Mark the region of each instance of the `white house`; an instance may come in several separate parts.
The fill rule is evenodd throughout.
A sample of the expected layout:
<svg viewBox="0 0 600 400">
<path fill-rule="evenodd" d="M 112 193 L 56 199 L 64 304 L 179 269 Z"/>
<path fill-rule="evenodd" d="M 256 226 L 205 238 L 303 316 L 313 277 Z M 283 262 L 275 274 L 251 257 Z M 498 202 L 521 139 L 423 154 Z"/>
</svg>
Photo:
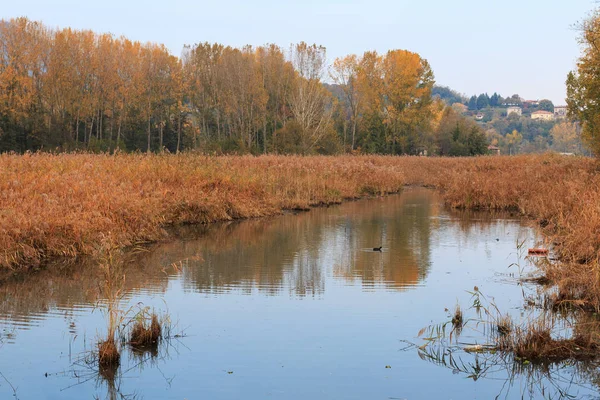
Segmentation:
<svg viewBox="0 0 600 400">
<path fill-rule="evenodd" d="M 510 116 L 512 112 L 513 113 L 518 114 L 516 115 L 520 116 L 522 115 L 522 111 L 521 107 L 515 106 L 511 106 L 507 108 L 507 116 Z"/>
<path fill-rule="evenodd" d="M 531 114 L 531 118 L 534 120 L 554 120 L 554 113 L 546 111 L 536 111 Z"/>
<path fill-rule="evenodd" d="M 554 114 L 556 118 L 566 118 L 567 114 L 567 106 L 554 106 Z"/>
</svg>

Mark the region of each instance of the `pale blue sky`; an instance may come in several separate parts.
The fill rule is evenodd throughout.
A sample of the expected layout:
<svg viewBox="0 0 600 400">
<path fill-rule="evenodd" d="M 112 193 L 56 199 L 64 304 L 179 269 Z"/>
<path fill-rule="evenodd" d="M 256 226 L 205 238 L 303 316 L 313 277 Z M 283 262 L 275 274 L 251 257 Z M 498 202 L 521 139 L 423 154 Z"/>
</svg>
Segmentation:
<svg viewBox="0 0 600 400">
<path fill-rule="evenodd" d="M 548 98 L 557 103 L 564 103 L 566 73 L 574 68 L 579 52 L 574 24 L 583 19 L 595 5 L 594 0 L 395 0 L 338 0 L 278 1 L 270 0 L 194 1 L 188 0 L 148 1 L 102 0 L 95 2 L 79 0 L 4 0 L 0 10 L 0 17 L 4 19 L 21 16 L 40 21 L 51 27 L 70 27 L 124 35 L 132 39 L 164 43 L 175 55 L 179 55 L 183 45 L 206 41 L 235 46 L 275 43 L 287 48 L 289 44 L 301 41 L 321 44 L 327 47 L 329 59 L 352 53 L 361 54 L 366 50 L 406 49 L 417 52 L 430 61 L 438 83 L 467 94 L 497 91 L 504 96 L 517 93 L 528 99 Z"/>
</svg>

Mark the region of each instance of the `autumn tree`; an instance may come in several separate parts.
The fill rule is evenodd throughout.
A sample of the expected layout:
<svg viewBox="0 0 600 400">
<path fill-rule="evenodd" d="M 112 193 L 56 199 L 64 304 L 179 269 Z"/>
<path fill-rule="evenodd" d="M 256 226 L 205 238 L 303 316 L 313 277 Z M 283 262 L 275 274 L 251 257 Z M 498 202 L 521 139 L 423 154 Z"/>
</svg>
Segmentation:
<svg viewBox="0 0 600 400">
<path fill-rule="evenodd" d="M 220 62 L 220 69 L 223 92 L 223 100 L 224 110 L 233 131 L 238 135 L 241 147 L 252 148 L 257 142 L 259 130 L 263 127 L 266 114 L 267 94 L 264 86 L 260 67 L 255 58 L 253 49 L 249 46 L 241 50 L 226 47 Z"/>
<path fill-rule="evenodd" d="M 516 130 L 513 130 L 513 131 L 505 136 L 505 138 L 507 145 L 509 149 L 509 153 L 510 155 L 515 154 L 517 153 L 520 145 L 523 140 L 523 135 Z"/>
<path fill-rule="evenodd" d="M 284 51 L 279 47 L 273 44 L 256 48 L 256 57 L 260 68 L 263 85 L 268 97 L 266 108 L 266 114 L 263 123 L 263 152 L 267 152 L 268 142 L 272 143 L 270 147 L 273 151 L 277 151 L 275 133 L 279 129 L 283 127 L 286 122 L 291 116 L 288 100 L 292 86 L 295 80 L 295 72 L 291 63 L 285 57 Z"/>
<path fill-rule="evenodd" d="M 290 59 L 297 75 L 289 96 L 290 109 L 294 119 L 299 126 L 299 130 L 302 153 L 310 153 L 324 137 L 332 132 L 331 119 L 332 112 L 331 95 L 322 85 L 322 79 L 326 69 L 326 50 L 323 46 L 311 45 L 302 42 L 290 47 Z"/>
<path fill-rule="evenodd" d="M 433 73 L 427 61 L 421 58 L 418 54 L 403 50 L 394 50 L 387 53 L 382 62 L 382 84 L 381 102 L 383 106 L 384 120 L 387 130 L 386 140 L 392 153 L 414 153 L 420 147 L 419 136 L 428 129 L 429 114 L 431 101 L 431 92 L 434 82 Z"/>
<path fill-rule="evenodd" d="M 358 71 L 360 63 L 360 59 L 355 55 L 350 55 L 335 60 L 330 71 L 330 76 L 335 84 L 341 87 L 344 94 L 344 103 L 347 107 L 351 126 L 351 138 L 350 151 L 355 149 L 357 126 L 360 113 L 361 100 L 359 86 L 357 81 L 358 77 Z M 344 131 L 346 126 L 344 123 Z"/>
<path fill-rule="evenodd" d="M 0 151 L 19 151 L 47 149 L 102 151 L 180 151 L 191 148 L 207 152 L 265 153 L 270 152 L 318 153 L 331 154 L 343 150 L 395 154 L 417 154 L 436 149 L 436 131 L 441 123 L 445 107 L 442 101 L 432 101 L 433 74 L 428 63 L 417 54 L 403 50 L 394 50 L 382 55 L 373 52 L 338 58 L 329 68 L 324 47 L 302 43 L 292 45 L 288 54 L 276 45 L 236 48 L 207 43 L 185 46 L 180 58 L 173 56 L 163 44 L 143 43 L 87 30 L 51 29 L 25 18 L 0 20 Z M 330 82 L 324 82 L 328 70 Z"/>
<path fill-rule="evenodd" d="M 559 152 L 576 153 L 580 152 L 580 144 L 578 132 L 576 124 L 568 121 L 562 121 L 558 123 L 551 129 L 550 134 L 552 138 L 552 148 Z"/>
<path fill-rule="evenodd" d="M 582 139 L 595 154 L 600 154 L 600 103 L 598 99 L 600 95 L 600 75 L 597 71 L 600 67 L 600 9 L 596 9 L 591 14 L 581 25 L 581 34 L 579 39 L 582 49 L 582 53 L 577 64 L 577 70 L 569 73 L 566 80 L 568 113 L 569 117 L 582 123 Z"/>
</svg>

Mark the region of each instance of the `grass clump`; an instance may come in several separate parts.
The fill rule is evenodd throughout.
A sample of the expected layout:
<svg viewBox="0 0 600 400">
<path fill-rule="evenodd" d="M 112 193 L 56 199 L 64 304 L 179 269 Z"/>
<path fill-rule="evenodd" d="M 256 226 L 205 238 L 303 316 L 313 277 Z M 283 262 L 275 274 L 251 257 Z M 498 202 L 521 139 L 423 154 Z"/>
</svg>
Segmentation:
<svg viewBox="0 0 600 400">
<path fill-rule="evenodd" d="M 585 360 L 597 358 L 600 353 L 600 320 L 585 312 L 576 318 L 573 327 L 567 330 L 566 335 L 561 335 L 561 329 L 557 328 L 556 321 L 560 320 L 552 310 L 546 311 L 519 324 L 515 324 L 509 315 L 501 314 L 494 302 L 488 299 L 475 287 L 471 293 L 473 303 L 470 309 L 475 311 L 476 316 L 458 325 L 460 307 L 457 306 L 451 321 L 438 325 L 434 325 L 420 330 L 419 337 L 426 333 L 424 346 L 419 346 L 420 351 L 428 357 L 458 348 L 467 352 L 490 353 L 499 353 L 512 356 L 516 362 L 560 362 Z M 468 328 L 483 335 L 484 343 L 469 344 L 455 341 L 462 330 Z M 451 322 L 454 329 L 448 333 L 444 327 Z M 460 310 L 460 318 L 464 317 Z"/>
<path fill-rule="evenodd" d="M 498 334 L 502 336 L 505 336 L 509 334 L 513 331 L 513 323 L 511 317 L 507 314 L 504 315 L 499 317 L 495 322 L 496 329 Z"/>
<path fill-rule="evenodd" d="M 144 313 L 135 319 L 135 321 L 131 330 L 129 342 L 133 347 L 149 347 L 156 346 L 162 337 L 162 324 L 159 322 L 157 314 L 153 313 L 148 317 Z"/>
<path fill-rule="evenodd" d="M 452 326 L 453 324 L 454 329 L 461 329 L 463 325 L 463 313 L 461 308 L 459 304 L 457 304 L 455 308 L 455 310 L 451 320 Z"/>
<path fill-rule="evenodd" d="M 120 354 L 117 345 L 117 331 L 122 324 L 125 318 L 125 314 L 120 308 L 120 301 L 122 296 L 125 277 L 123 270 L 123 263 L 120 252 L 110 249 L 106 243 L 102 243 L 98 251 L 103 254 L 99 266 L 102 278 L 99 284 L 99 292 L 105 303 L 105 310 L 107 317 L 107 336 L 105 340 L 99 342 L 98 349 L 98 360 L 100 369 L 118 368 L 120 361 Z"/>
<path fill-rule="evenodd" d="M 120 354 L 117 346 L 114 339 L 110 338 L 109 339 L 102 341 L 98 344 L 98 361 L 100 370 L 110 370 L 115 368 L 119 366 L 120 362 Z"/>
</svg>

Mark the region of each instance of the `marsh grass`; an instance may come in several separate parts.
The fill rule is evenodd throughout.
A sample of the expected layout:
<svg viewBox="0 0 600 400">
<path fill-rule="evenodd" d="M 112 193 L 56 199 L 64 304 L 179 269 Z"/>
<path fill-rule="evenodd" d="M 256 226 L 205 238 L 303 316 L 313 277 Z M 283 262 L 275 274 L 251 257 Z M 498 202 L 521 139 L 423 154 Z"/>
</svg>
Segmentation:
<svg viewBox="0 0 600 400">
<path fill-rule="evenodd" d="M 565 157 L 553 154 L 493 157 L 445 158 L 370 156 L 303 157 L 299 156 L 242 156 L 210 157 L 197 154 L 163 155 L 123 154 L 117 155 L 67 154 L 4 154 L 0 156 L 0 266 L 5 270 L 24 271 L 57 258 L 74 259 L 82 255 L 96 255 L 96 243 L 103 242 L 116 249 L 167 238 L 166 227 L 272 215 L 287 211 L 340 203 L 344 200 L 399 192 L 406 184 L 438 188 L 448 206 L 462 209 L 481 210 L 508 210 L 527 217 L 538 225 L 559 262 L 548 263 L 543 270 L 544 276 L 558 287 L 554 302 L 600 311 L 600 189 L 600 168 L 594 159 L 579 157 Z"/>
<path fill-rule="evenodd" d="M 498 317 L 495 321 L 496 329 L 499 335 L 504 336 L 508 335 L 509 334 L 513 331 L 513 325 L 512 318 L 507 314 Z"/>
<path fill-rule="evenodd" d="M 580 398 L 580 390 L 585 389 L 592 393 L 597 390 L 594 383 L 600 381 L 597 368 L 594 364 L 586 363 L 578 363 L 574 365 L 571 361 L 558 362 L 554 361 L 527 362 L 515 359 L 514 354 L 498 351 L 474 352 L 463 352 L 458 349 L 451 349 L 433 346 L 418 350 L 420 358 L 441 367 L 451 370 L 453 374 L 457 374 L 474 381 L 485 379 L 498 380 L 504 373 L 505 381 L 494 398 L 499 399 L 517 398 L 524 399 L 573 399 Z"/>
<path fill-rule="evenodd" d="M 105 303 L 104 308 L 107 318 L 107 337 L 99 342 L 98 347 L 98 361 L 100 369 L 114 368 L 118 367 L 120 360 L 120 352 L 118 346 L 118 330 L 123 323 L 126 317 L 126 313 L 120 308 L 120 302 L 122 298 L 125 280 L 125 276 L 123 270 L 123 262 L 120 252 L 107 247 L 105 243 L 102 243 L 99 250 L 104 254 L 101 258 L 99 265 L 101 272 L 102 279 L 99 283 L 99 292 Z"/>
<path fill-rule="evenodd" d="M 120 353 L 117 347 L 115 340 L 108 337 L 106 340 L 100 342 L 98 346 L 98 360 L 100 371 L 109 371 L 114 369 L 119 366 L 120 362 Z"/>
<path fill-rule="evenodd" d="M 159 317 L 154 311 L 150 312 L 148 308 L 144 308 L 134 317 L 134 321 L 129 336 L 129 344 L 133 347 L 138 349 L 151 348 L 156 348 L 163 336 L 163 324 L 159 321 Z"/>
<path fill-rule="evenodd" d="M 457 303 L 451 320 L 452 325 L 454 330 L 458 331 L 459 333 L 462 329 L 464 321 L 463 320 L 463 313 L 459 303 Z"/>
<path fill-rule="evenodd" d="M 424 328 L 418 334 L 424 338 L 424 344 L 418 348 L 430 354 L 446 351 L 451 348 L 478 353 L 492 353 L 501 352 L 512 356 L 516 362 L 534 363 L 577 361 L 594 359 L 598 358 L 600 347 L 600 320 L 595 316 L 583 313 L 574 318 L 568 329 L 558 327 L 558 321 L 565 321 L 565 317 L 549 309 L 528 315 L 521 323 L 515 323 L 508 314 L 502 314 L 493 301 L 485 297 L 476 286 L 471 293 L 472 303 L 470 308 L 475 314 L 461 325 L 459 333 L 464 329 L 471 329 L 487 341 L 483 343 L 458 343 L 456 333 L 455 315 L 450 321 Z M 455 328 L 449 332 L 444 328 L 449 323 Z"/>
<path fill-rule="evenodd" d="M 390 157 L 314 157 L 280 156 L 208 157 L 195 154 L 169 155 L 152 155 L 30 154 L 22 155 L 0 154 L 0 266 L 9 269 L 25 269 L 43 264 L 54 257 L 70 258 L 96 254 L 96 243 L 105 242 L 115 249 L 163 239 L 167 234 L 164 228 L 172 225 L 206 223 L 278 214 L 287 209 L 307 209 L 314 206 L 337 204 L 344 200 L 370 195 L 381 195 L 400 191 L 405 183 L 401 165 Z"/>
</svg>

